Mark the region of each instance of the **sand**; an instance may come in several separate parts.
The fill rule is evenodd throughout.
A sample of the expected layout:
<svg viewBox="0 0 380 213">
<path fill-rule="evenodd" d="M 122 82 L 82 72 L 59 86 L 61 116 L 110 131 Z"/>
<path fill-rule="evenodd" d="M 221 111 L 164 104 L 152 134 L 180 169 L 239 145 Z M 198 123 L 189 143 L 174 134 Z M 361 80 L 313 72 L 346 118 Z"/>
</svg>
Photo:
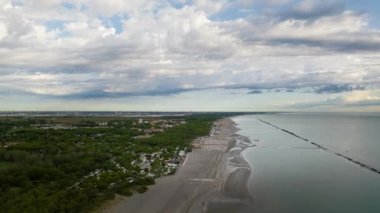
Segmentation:
<svg viewBox="0 0 380 213">
<path fill-rule="evenodd" d="M 102 208 L 101 212 L 109 212 L 113 213 L 124 212 L 142 213 L 193 212 L 217 212 L 221 213 L 226 212 L 239 212 L 248 207 L 252 199 L 247 189 L 246 183 L 251 173 L 251 169 L 241 156 L 241 151 L 245 148 L 249 146 L 249 139 L 236 134 L 238 130 L 235 123 L 230 119 L 227 118 L 215 121 L 213 129 L 208 137 L 203 137 L 194 141 L 194 148 L 192 152 L 188 154 L 186 159 L 175 175 L 163 177 L 156 180 L 156 184 L 149 187 L 148 191 L 142 194 L 135 194 L 130 197 L 119 197 Z"/>
</svg>

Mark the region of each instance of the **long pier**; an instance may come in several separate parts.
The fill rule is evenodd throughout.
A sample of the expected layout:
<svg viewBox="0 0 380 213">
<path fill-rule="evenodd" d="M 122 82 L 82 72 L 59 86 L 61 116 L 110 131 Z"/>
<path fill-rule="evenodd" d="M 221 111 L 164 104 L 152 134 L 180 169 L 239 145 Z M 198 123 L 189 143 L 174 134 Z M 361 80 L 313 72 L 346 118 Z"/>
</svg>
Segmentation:
<svg viewBox="0 0 380 213">
<path fill-rule="evenodd" d="M 330 153 L 334 154 L 339 157 L 343 158 L 348 161 L 368 170 L 375 173 L 380 174 L 380 170 L 364 163 L 354 159 L 350 157 L 340 153 L 336 152 L 333 151 L 315 142 L 311 141 L 310 140 L 300 136 L 295 133 L 288 130 L 284 129 L 269 122 L 265 121 L 261 119 L 258 119 L 259 121 L 264 123 L 277 129 L 293 136 L 311 144 L 319 149 L 323 150 Z"/>
</svg>

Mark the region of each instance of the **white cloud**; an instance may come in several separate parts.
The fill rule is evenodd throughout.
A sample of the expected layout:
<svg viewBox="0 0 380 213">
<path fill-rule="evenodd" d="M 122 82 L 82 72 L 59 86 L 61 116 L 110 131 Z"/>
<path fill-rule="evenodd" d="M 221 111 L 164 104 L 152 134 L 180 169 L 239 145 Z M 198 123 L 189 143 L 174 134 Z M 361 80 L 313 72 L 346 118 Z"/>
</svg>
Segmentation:
<svg viewBox="0 0 380 213">
<path fill-rule="evenodd" d="M 317 109 L 322 110 L 329 109 L 340 110 L 344 110 L 349 111 L 354 109 L 358 110 L 362 110 L 368 108 L 373 110 L 380 107 L 380 95 L 379 90 L 367 90 L 365 91 L 359 91 L 347 92 L 343 94 L 337 95 L 331 95 L 326 98 L 319 98 L 319 100 L 305 101 L 298 101 L 290 103 L 284 104 L 280 107 L 290 108 L 292 109 L 315 110 Z"/>
<path fill-rule="evenodd" d="M 81 0 L 55 1 L 41 0 L 37 1 L 22 1 L 18 4 L 0 3 L 0 78 L 0 86 L 29 93 L 57 96 L 97 92 L 135 94 L 151 94 L 218 87 L 239 88 L 249 88 L 304 87 L 335 83 L 352 83 L 378 85 L 380 81 L 379 60 L 380 35 L 379 30 L 368 26 L 368 15 L 348 10 L 325 14 L 318 16 L 314 14 L 312 19 L 275 15 L 264 10 L 263 14 L 251 14 L 218 21 L 213 16 L 234 13 L 233 9 L 245 9 L 253 4 L 278 5 L 291 3 L 285 0 L 267 1 L 240 1 L 235 4 L 224 0 L 210 1 L 196 0 L 183 6 L 175 7 L 169 2 L 161 1 L 97 1 Z M 313 1 L 303 1 L 295 6 L 300 12 L 307 13 L 322 9 Z M 121 22 L 122 29 L 117 29 L 108 18 L 114 16 Z M 63 3 L 72 3 L 72 8 L 65 7 Z M 33 74 L 40 71 L 38 78 Z"/>
<path fill-rule="evenodd" d="M 7 29 L 5 25 L 5 24 L 0 22 L 0 40 L 4 38 L 8 33 L 7 34 Z"/>
<path fill-rule="evenodd" d="M 272 6 L 276 6 L 283 5 L 287 3 L 292 0 L 237 0 L 236 3 L 243 6 L 243 7 L 247 7 L 251 6 L 255 4 L 262 4 Z"/>
<path fill-rule="evenodd" d="M 129 1 L 121 0 L 106 1 L 102 0 L 84 0 L 80 3 L 86 5 L 86 7 L 89 11 L 91 13 L 95 15 L 108 16 L 108 17 L 121 13 L 139 13 L 153 10 L 154 8 L 160 2 L 157 0 L 127 0 Z M 73 1 L 74 5 L 77 1 Z"/>
<path fill-rule="evenodd" d="M 208 14 L 214 14 L 218 12 L 223 9 L 223 8 L 228 2 L 228 0 L 193 0 L 193 4 L 199 9 L 207 13 Z"/>
<path fill-rule="evenodd" d="M 343 95 L 341 101 L 342 99 L 343 103 L 354 103 L 370 101 L 376 101 L 380 102 L 380 96 L 378 96 L 371 91 L 355 91 L 349 94 Z"/>
</svg>

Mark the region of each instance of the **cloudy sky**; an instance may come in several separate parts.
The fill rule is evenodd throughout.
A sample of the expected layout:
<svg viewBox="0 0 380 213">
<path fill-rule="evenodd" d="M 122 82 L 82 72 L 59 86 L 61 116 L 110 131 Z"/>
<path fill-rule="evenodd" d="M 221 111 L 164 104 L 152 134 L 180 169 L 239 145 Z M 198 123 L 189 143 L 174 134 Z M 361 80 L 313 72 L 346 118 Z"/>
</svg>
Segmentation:
<svg viewBox="0 0 380 213">
<path fill-rule="evenodd" d="M 368 0 L 177 0 L 0 0 L 0 110 L 84 110 L 235 111 L 380 111 L 380 1 Z"/>
</svg>

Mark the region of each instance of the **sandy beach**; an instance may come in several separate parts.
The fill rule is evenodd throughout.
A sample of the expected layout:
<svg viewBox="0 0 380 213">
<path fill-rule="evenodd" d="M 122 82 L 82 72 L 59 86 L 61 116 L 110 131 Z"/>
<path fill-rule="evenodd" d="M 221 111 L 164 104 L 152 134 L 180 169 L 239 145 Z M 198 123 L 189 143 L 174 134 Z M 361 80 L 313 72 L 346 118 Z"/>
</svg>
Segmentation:
<svg viewBox="0 0 380 213">
<path fill-rule="evenodd" d="M 156 179 L 156 184 L 149 187 L 148 191 L 142 194 L 135 194 L 130 197 L 123 197 L 119 196 L 103 208 L 101 212 L 113 213 L 130 212 L 138 213 L 177 212 L 239 212 L 246 208 L 252 199 L 246 187 L 246 183 L 252 171 L 249 166 L 240 155 L 241 151 L 250 144 L 248 139 L 236 134 L 238 130 L 235 123 L 230 119 L 226 118 L 215 122 L 209 136 L 200 138 L 194 141 L 194 146 L 193 151 L 188 154 L 182 165 L 174 175 L 164 177 Z"/>
</svg>

